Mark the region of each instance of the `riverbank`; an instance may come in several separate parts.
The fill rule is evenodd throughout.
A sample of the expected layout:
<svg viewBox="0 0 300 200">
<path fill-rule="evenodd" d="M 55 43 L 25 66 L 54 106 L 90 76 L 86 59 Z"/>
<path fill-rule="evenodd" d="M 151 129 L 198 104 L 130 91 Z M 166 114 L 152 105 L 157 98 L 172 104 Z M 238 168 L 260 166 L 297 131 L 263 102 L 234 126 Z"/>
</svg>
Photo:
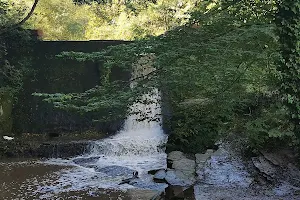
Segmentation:
<svg viewBox="0 0 300 200">
<path fill-rule="evenodd" d="M 186 195 L 185 191 L 192 190 L 194 195 L 193 199 L 200 200 L 231 200 L 235 199 L 244 200 L 248 200 L 252 199 L 259 200 L 293 200 L 300 199 L 300 171 L 297 165 L 297 161 L 296 157 L 291 149 L 280 149 L 266 152 L 262 151 L 255 156 L 247 158 L 243 157 L 240 153 L 240 149 L 238 150 L 234 148 L 227 142 L 222 142 L 217 150 L 209 149 L 204 153 L 199 153 L 188 157 L 183 153 L 179 151 L 173 151 L 168 154 L 168 168 L 164 170 L 160 170 L 154 174 L 154 180 L 167 183 L 169 186 L 160 196 L 166 199 L 174 199 L 169 197 L 170 195 L 177 199 L 185 200 L 191 198 L 190 193 Z M 160 200 L 159 197 L 154 200 Z"/>
<path fill-rule="evenodd" d="M 93 131 L 87 131 L 82 133 L 76 132 L 71 133 L 51 134 L 37 134 L 25 133 L 20 135 L 14 136 L 14 140 L 6 140 L 1 137 L 0 140 L 0 159 L 15 158 L 43 158 L 60 157 L 64 158 L 76 156 L 83 154 L 86 150 L 88 146 L 90 141 L 102 139 L 109 135 Z"/>
</svg>

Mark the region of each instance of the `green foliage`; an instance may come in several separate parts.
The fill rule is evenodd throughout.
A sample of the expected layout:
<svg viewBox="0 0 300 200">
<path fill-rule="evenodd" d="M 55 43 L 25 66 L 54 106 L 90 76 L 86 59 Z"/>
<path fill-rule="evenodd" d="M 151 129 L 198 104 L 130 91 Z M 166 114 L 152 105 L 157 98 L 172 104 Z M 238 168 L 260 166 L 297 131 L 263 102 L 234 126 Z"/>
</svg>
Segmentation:
<svg viewBox="0 0 300 200">
<path fill-rule="evenodd" d="M 116 85 L 105 85 L 105 87 L 101 86 L 98 86 L 87 91 L 81 94 L 76 93 L 68 94 L 43 94 L 37 93 L 33 95 L 38 96 L 45 98 L 43 100 L 53 104 L 55 108 L 63 109 L 69 111 L 73 112 L 77 112 L 81 114 L 94 114 L 94 120 L 101 121 L 101 122 L 122 119 L 124 118 L 127 111 L 127 105 L 132 103 L 133 100 L 131 96 L 128 95 L 131 93 L 126 93 L 129 87 L 120 88 Z"/>
<path fill-rule="evenodd" d="M 190 17 L 190 13 L 196 6 L 198 0 L 188 0 L 180 1 L 176 0 L 166 1 L 164 0 L 150 1 L 86 1 L 79 3 L 74 2 L 71 0 L 62 1 L 56 0 L 42 1 L 38 4 L 34 14 L 27 23 L 26 27 L 34 29 L 39 29 L 43 34 L 42 38 L 45 40 L 93 40 L 106 39 L 127 40 L 140 39 L 150 35 L 158 35 L 162 34 L 166 31 L 178 26 L 182 25 L 187 22 Z"/>
<path fill-rule="evenodd" d="M 188 153 L 193 153 L 202 152 L 209 148 L 213 148 L 216 140 L 220 138 L 220 132 L 222 120 L 226 116 L 218 116 L 214 109 L 211 109 L 213 103 L 209 103 L 206 105 L 198 106 L 191 106 L 187 105 L 182 107 L 177 108 L 170 120 L 170 129 L 172 133 L 169 137 L 168 145 L 167 146 L 167 151 L 179 150 Z"/>
<path fill-rule="evenodd" d="M 281 105 L 277 105 L 271 104 L 270 106 L 266 106 L 262 108 L 258 116 L 251 119 L 246 122 L 245 130 L 248 135 L 250 148 L 255 150 L 256 149 L 273 148 L 277 146 L 283 147 L 289 145 L 294 145 L 298 143 L 293 132 L 293 126 L 288 120 L 288 113 L 286 109 Z"/>
<path fill-rule="evenodd" d="M 30 48 L 32 43 L 34 42 L 30 36 L 30 32 L 27 31 L 20 28 L 16 28 L 4 33 L 0 32 L 0 93 L 13 95 L 17 93 L 21 90 L 24 76 L 31 71 L 27 68 L 30 66 L 31 58 L 27 55 L 31 52 Z M 7 1 L 0 1 L 0 27 L 4 29 L 12 26 L 20 20 L 23 16 L 27 8 L 23 1 L 15 2 L 9 0 Z"/>
<path fill-rule="evenodd" d="M 295 127 L 294 131 L 300 140 L 300 90 L 299 92 L 300 85 L 300 70 L 299 72 L 300 61 L 300 5 L 299 1 L 283 0 L 278 3 L 278 12 L 276 16 L 276 22 L 278 30 L 281 58 L 279 62 L 278 69 L 279 73 L 279 78 L 281 82 L 281 92 L 284 96 L 286 105 L 289 109 L 291 121 L 294 123 Z"/>
<path fill-rule="evenodd" d="M 142 10 L 144 3 L 140 8 L 133 2 L 130 7 L 124 4 L 117 7 L 111 3 L 111 15 L 104 16 L 95 18 L 92 27 L 101 22 L 110 31 L 113 26 L 116 35 L 101 37 L 115 39 L 134 38 L 140 38 L 134 42 L 129 44 L 109 47 L 103 51 L 89 54 L 78 52 L 72 52 L 62 53 L 62 57 L 70 59 L 100 61 L 104 63 L 104 71 L 101 86 L 97 87 L 82 94 L 47 95 L 46 98 L 60 108 L 74 108 L 80 112 L 101 111 L 103 120 L 115 114 L 111 112 L 119 107 L 123 115 L 132 103 L 139 100 L 139 96 L 148 92 L 154 87 L 159 87 L 166 99 L 173 111 L 170 124 L 172 134 L 169 141 L 170 149 L 175 148 L 190 152 L 197 152 L 213 145 L 216 139 L 229 132 L 240 132 L 246 136 L 251 149 L 258 149 L 263 148 L 268 144 L 284 140 L 291 144 L 296 144 L 294 133 L 290 130 L 294 127 L 286 120 L 286 111 L 280 108 L 281 98 L 275 98 L 278 88 L 276 62 L 279 58 L 278 51 L 278 39 L 275 33 L 276 28 L 272 20 L 276 7 L 274 1 L 248 1 L 204 1 L 198 7 L 195 2 L 187 1 L 186 4 L 193 4 L 193 9 L 184 10 L 185 6 L 180 6 L 174 1 L 145 2 L 147 9 Z M 143 58 L 148 55 L 152 56 L 153 65 L 155 69 L 137 80 L 137 86 L 132 89 L 122 82 L 110 79 L 110 72 L 116 67 L 128 72 Z M 151 13 L 147 22 L 139 18 L 140 27 L 134 28 L 136 34 L 121 31 L 131 30 L 135 18 L 144 16 Z M 103 8 L 93 4 L 97 16 L 107 12 L 106 3 Z M 270 106 L 259 100 L 255 97 L 267 97 L 274 100 Z M 105 34 L 102 29 L 94 29 L 88 34 L 95 35 Z M 295 68 L 298 62 L 291 60 L 292 64 Z M 178 14 L 180 18 L 172 17 Z"/>
<path fill-rule="evenodd" d="M 26 28 L 36 29 L 40 31 L 44 40 L 85 40 L 85 31 L 87 27 L 89 19 L 89 9 L 87 5 L 78 6 L 74 4 L 72 0 L 59 1 L 59 0 L 48 0 L 46 1 L 40 1 L 36 8 L 33 16 L 28 20 L 26 24 Z"/>
<path fill-rule="evenodd" d="M 26 12 L 27 6 L 24 6 L 24 1 L 19 1 L 15 2 L 12 0 L 4 0 L 0 2 L 0 30 L 14 24 L 20 20 L 21 18 L 25 13 Z"/>
</svg>

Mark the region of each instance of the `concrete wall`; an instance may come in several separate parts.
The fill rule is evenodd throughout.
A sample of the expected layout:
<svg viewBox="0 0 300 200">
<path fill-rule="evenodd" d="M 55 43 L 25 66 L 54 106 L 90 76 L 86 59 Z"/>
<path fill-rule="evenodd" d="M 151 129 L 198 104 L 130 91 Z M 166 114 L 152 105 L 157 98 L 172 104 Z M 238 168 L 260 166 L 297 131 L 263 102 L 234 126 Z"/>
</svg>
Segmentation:
<svg viewBox="0 0 300 200">
<path fill-rule="evenodd" d="M 59 93 L 82 92 L 95 86 L 100 83 L 101 70 L 102 64 L 91 62 L 80 62 L 72 60 L 64 60 L 54 56 L 64 51 L 69 51 L 92 52 L 99 51 L 111 45 L 116 45 L 126 43 L 125 41 L 40 41 L 35 44 L 33 56 L 33 64 L 32 69 L 35 71 L 24 81 L 24 88 L 21 92 L 18 98 L 18 103 L 13 110 L 13 128 L 14 132 L 37 132 L 35 133 L 70 131 L 84 130 L 96 126 L 92 121 L 92 116 L 84 116 L 74 113 L 70 113 L 60 110 L 55 109 L 49 104 L 41 101 L 39 97 L 32 96 L 33 92 L 52 93 Z M 98 125 L 103 132 L 114 132 L 121 126 L 121 121 Z M 129 79 L 128 72 L 117 71 L 112 74 L 117 79 Z"/>
</svg>

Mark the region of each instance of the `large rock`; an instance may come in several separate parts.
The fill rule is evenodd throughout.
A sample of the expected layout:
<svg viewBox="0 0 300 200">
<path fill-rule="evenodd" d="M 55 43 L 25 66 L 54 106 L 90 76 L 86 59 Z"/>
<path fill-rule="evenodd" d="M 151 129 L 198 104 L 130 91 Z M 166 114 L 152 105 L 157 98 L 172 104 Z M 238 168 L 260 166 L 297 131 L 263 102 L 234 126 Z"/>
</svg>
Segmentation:
<svg viewBox="0 0 300 200">
<path fill-rule="evenodd" d="M 167 167 L 169 168 L 173 168 L 172 166 L 174 161 L 183 159 L 184 158 L 186 157 L 184 156 L 183 152 L 177 151 L 173 151 L 169 153 L 167 157 Z"/>
<path fill-rule="evenodd" d="M 172 185 L 179 185 L 183 186 L 184 185 L 190 185 L 194 183 L 196 179 L 195 178 L 195 171 L 196 165 L 195 161 L 187 158 L 186 157 L 182 152 L 178 151 L 174 151 L 168 154 L 168 164 L 170 169 L 167 170 L 165 179 L 167 183 L 171 184 Z"/>
<path fill-rule="evenodd" d="M 182 171 L 174 170 L 175 169 L 170 169 L 166 172 L 166 176 L 165 179 L 168 184 L 172 185 L 176 185 L 185 186 L 192 185 L 195 181 L 196 180 L 194 175 L 189 176 L 185 175 Z"/>
<path fill-rule="evenodd" d="M 179 160 L 186 157 L 184 155 L 183 152 L 177 151 L 173 151 L 169 153 L 167 159 L 172 161 Z"/>
<path fill-rule="evenodd" d="M 174 170 L 182 172 L 184 174 L 189 177 L 193 177 L 195 173 L 195 169 L 196 165 L 194 160 L 189 159 L 185 158 L 180 159 L 182 160 L 177 160 L 173 161 L 173 165 L 172 166 Z"/>
<path fill-rule="evenodd" d="M 168 186 L 165 190 L 165 198 L 168 199 L 184 200 L 184 188 L 181 186 L 174 185 L 176 186 L 170 185 L 172 186 Z"/>
</svg>

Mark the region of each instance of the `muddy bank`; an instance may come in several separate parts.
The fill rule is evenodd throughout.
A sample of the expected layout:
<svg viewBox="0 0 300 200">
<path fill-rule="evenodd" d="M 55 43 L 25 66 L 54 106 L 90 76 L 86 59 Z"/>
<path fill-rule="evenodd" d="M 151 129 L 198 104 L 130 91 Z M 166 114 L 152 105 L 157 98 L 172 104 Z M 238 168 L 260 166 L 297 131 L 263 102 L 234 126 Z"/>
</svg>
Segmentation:
<svg viewBox="0 0 300 200">
<path fill-rule="evenodd" d="M 0 159 L 9 158 L 64 158 L 76 156 L 80 155 L 85 153 L 90 143 L 90 141 L 97 140 L 107 137 L 107 134 L 99 133 L 90 131 L 92 132 L 76 133 L 65 133 L 52 135 L 50 134 L 32 134 L 28 133 L 15 136 L 13 140 L 6 140 L 1 137 L 0 140 Z"/>
</svg>

